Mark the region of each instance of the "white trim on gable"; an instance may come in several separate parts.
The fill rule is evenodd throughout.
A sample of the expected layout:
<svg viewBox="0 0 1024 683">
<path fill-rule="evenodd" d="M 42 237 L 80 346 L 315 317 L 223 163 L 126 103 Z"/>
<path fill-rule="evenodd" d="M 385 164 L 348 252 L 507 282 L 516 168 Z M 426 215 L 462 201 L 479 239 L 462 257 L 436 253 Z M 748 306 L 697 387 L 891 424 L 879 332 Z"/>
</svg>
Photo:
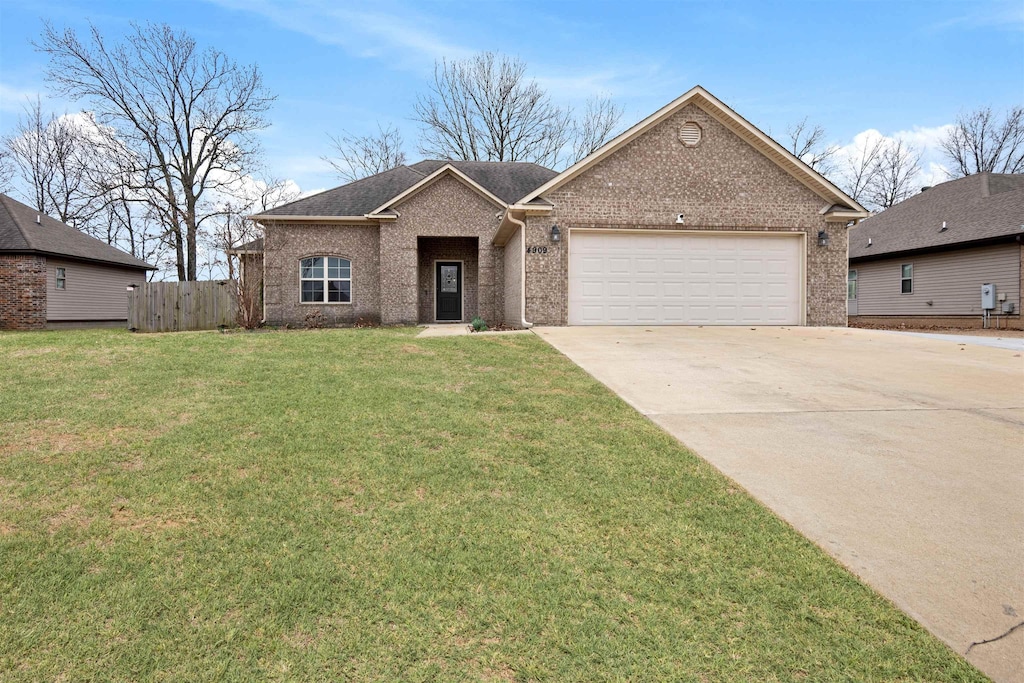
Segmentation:
<svg viewBox="0 0 1024 683">
<path fill-rule="evenodd" d="M 678 98 L 618 136 L 590 155 L 570 167 L 515 203 L 517 206 L 526 204 L 563 185 L 625 146 L 687 105 L 694 104 L 745 140 L 811 190 L 830 203 L 848 206 L 855 217 L 865 217 L 869 214 L 862 206 L 829 181 L 700 86 L 696 86 Z"/>
</svg>

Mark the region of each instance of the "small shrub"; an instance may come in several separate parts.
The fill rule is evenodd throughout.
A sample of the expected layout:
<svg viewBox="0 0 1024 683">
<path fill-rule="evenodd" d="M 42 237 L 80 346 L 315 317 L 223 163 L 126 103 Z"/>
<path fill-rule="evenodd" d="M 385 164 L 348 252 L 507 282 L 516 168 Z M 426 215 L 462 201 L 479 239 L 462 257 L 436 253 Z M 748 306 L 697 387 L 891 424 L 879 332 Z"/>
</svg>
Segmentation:
<svg viewBox="0 0 1024 683">
<path fill-rule="evenodd" d="M 324 327 L 325 320 L 322 312 L 320 309 L 316 309 L 305 315 L 304 319 L 305 327 L 308 329 L 319 329 Z"/>
<path fill-rule="evenodd" d="M 473 331 L 477 332 L 488 331 L 488 325 L 481 317 L 477 316 L 472 320 L 471 324 Z"/>
</svg>

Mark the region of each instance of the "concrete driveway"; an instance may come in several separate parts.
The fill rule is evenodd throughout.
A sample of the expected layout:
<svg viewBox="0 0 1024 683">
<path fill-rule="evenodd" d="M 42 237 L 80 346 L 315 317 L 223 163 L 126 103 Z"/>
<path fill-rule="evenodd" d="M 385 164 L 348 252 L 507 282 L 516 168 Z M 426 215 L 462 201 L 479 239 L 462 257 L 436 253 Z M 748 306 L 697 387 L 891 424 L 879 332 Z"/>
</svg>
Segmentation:
<svg viewBox="0 0 1024 683">
<path fill-rule="evenodd" d="M 736 482 L 997 681 L 1024 681 L 1024 357 L 1017 351 L 867 330 L 824 328 L 571 327 L 535 329 L 536 333 Z"/>
</svg>

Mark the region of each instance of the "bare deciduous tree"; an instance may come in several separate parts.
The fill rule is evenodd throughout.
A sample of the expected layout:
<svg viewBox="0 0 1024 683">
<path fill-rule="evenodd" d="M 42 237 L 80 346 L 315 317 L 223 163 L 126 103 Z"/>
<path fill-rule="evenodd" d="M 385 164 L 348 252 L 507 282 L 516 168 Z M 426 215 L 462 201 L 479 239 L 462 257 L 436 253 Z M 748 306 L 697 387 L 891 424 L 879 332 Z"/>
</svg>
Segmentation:
<svg viewBox="0 0 1024 683">
<path fill-rule="evenodd" d="M 324 160 L 331 164 L 341 178 L 349 182 L 392 169 L 405 163 L 406 156 L 403 150 L 403 141 L 400 131 L 393 126 L 383 127 L 378 123 L 378 135 L 355 136 L 345 132 L 339 137 L 329 136 L 337 153 L 337 158 L 323 156 Z"/>
<path fill-rule="evenodd" d="M 239 65 L 217 49 L 200 50 L 193 38 L 166 25 L 134 24 L 124 43 L 109 46 L 95 25 L 84 43 L 71 28 L 60 32 L 47 23 L 37 48 L 49 56 L 48 77 L 60 95 L 89 101 L 101 125 L 112 129 L 129 155 L 136 184 L 132 192 L 143 193 L 153 214 L 159 219 L 174 255 L 179 280 L 197 279 L 199 233 L 205 220 L 217 212 L 206 205 L 207 195 L 226 190 L 251 167 L 258 149 L 254 133 L 268 125 L 264 115 L 274 98 L 263 87 L 259 67 Z"/>
<path fill-rule="evenodd" d="M 68 117 L 43 114 L 42 102 L 38 98 L 26 106 L 12 134 L 4 137 L 2 145 L 12 162 L 14 174 L 18 177 L 22 191 L 35 209 L 81 230 L 89 231 L 89 221 L 97 212 L 98 196 L 90 181 L 89 165 L 95 156 L 85 132 Z"/>
<path fill-rule="evenodd" d="M 610 139 L 617 128 L 624 112 L 623 107 L 614 103 L 608 97 L 600 97 L 589 100 L 582 116 L 575 123 L 573 134 L 573 163 L 587 157 L 601 147 Z"/>
<path fill-rule="evenodd" d="M 421 153 L 436 158 L 464 160 L 525 161 L 556 167 L 573 152 L 598 148 L 605 143 L 621 117 L 621 110 L 607 101 L 599 100 L 589 106 L 581 122 L 574 121 L 571 110 L 555 105 L 549 95 L 537 82 L 526 76 L 526 65 L 521 59 L 484 52 L 464 60 L 437 62 L 429 94 L 419 97 L 414 106 L 414 119 L 422 124 Z"/>
<path fill-rule="evenodd" d="M 225 254 L 225 265 L 229 279 L 236 284 L 237 323 L 245 329 L 252 329 L 261 325 L 262 313 L 262 294 L 263 272 L 256 268 L 258 261 L 252 255 L 236 253 L 238 248 L 263 236 L 263 231 L 249 216 L 297 199 L 298 194 L 293 185 L 277 179 L 254 180 L 245 190 L 221 207 L 221 214 L 216 221 L 213 233 L 214 247 Z"/>
<path fill-rule="evenodd" d="M 10 193 L 12 187 L 12 183 L 15 173 L 13 159 L 9 151 L 0 144 L 0 192 L 6 193 Z"/>
<path fill-rule="evenodd" d="M 1024 107 L 1016 106 L 1008 110 L 1005 118 L 1000 121 L 990 107 L 983 107 L 969 113 L 961 113 L 951 131 L 940 141 L 940 146 L 953 165 L 952 177 L 959 177 L 983 172 L 1012 173 L 1024 173 Z"/>
<path fill-rule="evenodd" d="M 860 141 L 856 140 L 852 151 L 838 162 L 836 170 L 843 190 L 856 201 L 862 203 L 867 201 L 867 195 L 874 182 L 876 175 L 879 171 L 879 162 L 885 147 L 885 138 L 880 134 L 871 135 L 876 131 L 865 133 Z"/>
<path fill-rule="evenodd" d="M 868 199 L 873 204 L 883 209 L 888 208 L 904 200 L 917 190 L 914 182 L 920 171 L 919 163 L 921 158 L 921 153 L 902 140 L 894 139 L 885 144 L 878 158 L 876 171 L 867 190 Z"/>
<path fill-rule="evenodd" d="M 810 125 L 806 117 L 801 122 L 787 127 L 788 147 L 792 153 L 822 175 L 829 175 L 834 169 L 833 157 L 839 149 L 835 146 L 826 144 L 826 130 L 819 125 Z"/>
</svg>

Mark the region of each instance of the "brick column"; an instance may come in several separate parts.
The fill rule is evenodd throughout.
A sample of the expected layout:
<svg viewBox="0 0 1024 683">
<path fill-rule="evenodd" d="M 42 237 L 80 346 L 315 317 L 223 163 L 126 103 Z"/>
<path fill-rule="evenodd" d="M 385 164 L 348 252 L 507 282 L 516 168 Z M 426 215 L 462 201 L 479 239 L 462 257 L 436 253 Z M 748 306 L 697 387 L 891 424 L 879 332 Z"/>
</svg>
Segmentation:
<svg viewBox="0 0 1024 683">
<path fill-rule="evenodd" d="M 405 324 L 415 325 L 418 320 L 418 268 L 417 235 L 403 230 L 398 221 L 382 223 L 380 229 L 380 274 L 381 322 L 386 325 Z"/>
<path fill-rule="evenodd" d="M 0 255 L 0 329 L 13 330 L 36 330 L 45 329 L 47 316 L 47 274 L 45 257 L 33 255 Z"/>
</svg>

